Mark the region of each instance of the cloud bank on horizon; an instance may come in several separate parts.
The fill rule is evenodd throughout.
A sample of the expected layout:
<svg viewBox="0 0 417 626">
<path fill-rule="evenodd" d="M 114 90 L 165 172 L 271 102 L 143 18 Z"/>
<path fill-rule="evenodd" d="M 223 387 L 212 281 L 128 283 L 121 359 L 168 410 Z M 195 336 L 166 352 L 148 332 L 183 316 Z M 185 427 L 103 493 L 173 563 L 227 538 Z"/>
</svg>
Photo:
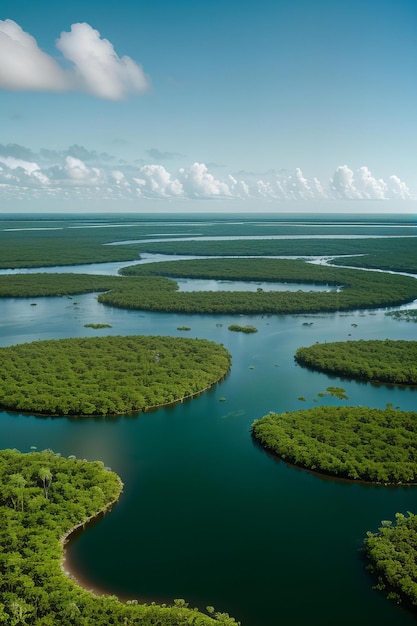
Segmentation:
<svg viewBox="0 0 417 626">
<path fill-rule="evenodd" d="M 149 87 L 149 81 L 140 65 L 127 56 L 119 57 L 116 53 L 112 44 L 106 39 L 102 39 L 99 32 L 86 23 L 72 24 L 70 32 L 62 32 L 55 43 L 56 47 L 62 54 L 65 61 L 70 63 L 70 67 L 63 67 L 51 56 L 42 51 L 34 38 L 11 19 L 0 20 L 0 88 L 19 91 L 41 91 L 58 92 L 77 91 L 87 93 L 95 97 L 113 100 L 120 100 L 131 94 L 145 92 Z"/>
<path fill-rule="evenodd" d="M 71 197 L 106 199 L 152 198 L 163 199 L 181 198 L 186 199 L 258 199 L 284 201 L 299 200 L 393 200 L 409 200 L 414 198 L 407 186 L 397 175 L 392 175 L 386 180 L 376 178 L 365 165 L 354 171 L 346 165 L 338 166 L 330 178 L 324 183 L 315 177 L 307 179 L 299 167 L 293 172 L 277 173 L 271 172 L 261 175 L 250 173 L 229 173 L 219 177 L 210 172 L 207 165 L 197 162 L 171 172 L 159 163 L 139 165 L 118 162 L 116 158 L 108 154 L 100 154 L 75 145 L 64 151 L 42 150 L 37 154 L 21 145 L 0 145 L 0 198 L 47 197 Z"/>
</svg>

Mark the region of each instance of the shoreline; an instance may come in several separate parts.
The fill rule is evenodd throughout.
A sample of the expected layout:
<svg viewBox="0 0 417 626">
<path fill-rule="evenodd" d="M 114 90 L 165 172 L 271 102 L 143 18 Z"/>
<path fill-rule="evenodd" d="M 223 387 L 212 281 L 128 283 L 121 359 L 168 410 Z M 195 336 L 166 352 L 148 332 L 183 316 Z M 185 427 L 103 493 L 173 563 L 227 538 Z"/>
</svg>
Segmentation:
<svg viewBox="0 0 417 626">
<path fill-rule="evenodd" d="M 91 515 L 83 521 L 74 525 L 59 538 L 59 544 L 62 548 L 62 553 L 60 561 L 60 568 L 63 574 L 72 580 L 72 582 L 81 588 L 90 593 L 97 596 L 102 596 L 113 595 L 110 593 L 99 590 L 99 588 L 87 584 L 81 577 L 77 576 L 74 569 L 68 566 L 66 547 L 73 539 L 70 537 L 79 531 L 85 531 L 87 526 L 105 516 L 119 500 L 124 488 L 124 484 L 118 476 L 120 490 L 116 496 L 101 509 L 97 512 Z"/>
</svg>

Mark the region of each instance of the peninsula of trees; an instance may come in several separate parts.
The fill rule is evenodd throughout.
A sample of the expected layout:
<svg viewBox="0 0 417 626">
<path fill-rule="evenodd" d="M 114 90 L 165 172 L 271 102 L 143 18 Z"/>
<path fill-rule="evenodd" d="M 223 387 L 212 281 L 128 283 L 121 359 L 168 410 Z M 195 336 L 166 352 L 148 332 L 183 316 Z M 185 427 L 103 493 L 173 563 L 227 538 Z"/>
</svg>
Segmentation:
<svg viewBox="0 0 417 626">
<path fill-rule="evenodd" d="M 308 347 L 301 347 L 296 351 L 295 358 L 299 364 L 328 373 L 371 381 L 396 384 L 417 385 L 417 341 L 393 340 L 365 340 L 341 342 L 331 342 L 323 344 L 318 343 Z"/>
<path fill-rule="evenodd" d="M 284 460 L 308 469 L 343 478 L 381 483 L 417 483 L 417 434 L 415 426 L 417 418 L 417 412 L 405 412 L 394 410 L 389 406 L 384 410 L 361 407 L 343 407 L 324 406 L 310 409 L 278 414 L 272 412 L 252 424 L 252 434 L 260 444 Z"/>
<path fill-rule="evenodd" d="M 65 415 L 101 415 L 145 411 L 150 408 L 179 401 L 202 392 L 224 377 L 230 368 L 231 358 L 227 350 L 221 345 L 202 339 L 154 336 L 110 336 L 98 338 L 78 338 L 41 341 L 0 348 L 0 358 L 2 365 L 0 376 L 0 407 L 9 409 L 42 414 Z"/>
<path fill-rule="evenodd" d="M 0 455 L 0 585 L 0 623 L 15 625 L 55 626 L 59 625 L 86 626 L 100 626 L 132 624 L 170 626 L 234 626 L 237 622 L 225 613 L 216 613 L 212 607 L 206 607 L 211 615 L 201 613 L 196 609 L 190 609 L 184 600 L 174 600 L 173 606 L 141 605 L 135 599 L 122 603 L 114 596 L 97 596 L 83 589 L 64 573 L 62 566 L 65 544 L 72 532 L 110 509 L 122 491 L 122 483 L 118 476 L 104 467 L 102 462 L 89 462 L 71 458 L 63 458 L 49 450 L 22 454 L 14 450 L 1 450 Z"/>
</svg>

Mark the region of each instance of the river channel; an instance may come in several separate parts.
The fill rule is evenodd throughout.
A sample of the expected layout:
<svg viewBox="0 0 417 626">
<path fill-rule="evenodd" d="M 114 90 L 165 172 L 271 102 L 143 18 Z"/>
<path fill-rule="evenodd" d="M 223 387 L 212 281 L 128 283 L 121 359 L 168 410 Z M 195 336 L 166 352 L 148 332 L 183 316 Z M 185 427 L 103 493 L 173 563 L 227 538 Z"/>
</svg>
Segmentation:
<svg viewBox="0 0 417 626">
<path fill-rule="evenodd" d="M 312 626 L 412 626 L 417 618 L 372 589 L 373 581 L 365 570 L 360 551 L 367 530 L 376 530 L 381 520 L 392 519 L 396 512 L 417 511 L 417 488 L 373 486 L 326 478 L 298 469 L 272 458 L 251 440 L 250 423 L 270 411 L 282 412 L 322 405 L 348 404 L 384 408 L 388 402 L 403 410 L 417 410 L 417 390 L 355 382 L 308 371 L 294 364 L 295 349 L 318 342 L 354 339 L 415 339 L 415 325 L 385 316 L 386 310 L 302 316 L 234 316 L 182 315 L 119 310 L 99 304 L 94 293 L 71 298 L 0 299 L 0 346 L 41 339 L 82 336 L 143 334 L 197 337 L 223 343 L 232 355 L 232 369 L 225 380 L 197 398 L 168 408 L 142 414 L 103 418 L 43 418 L 7 412 L 0 413 L 0 446 L 27 451 L 33 446 L 83 458 L 101 460 L 119 474 L 125 484 L 124 494 L 111 513 L 71 543 L 65 565 L 88 587 L 126 599 L 167 602 L 180 597 L 203 610 L 208 605 L 230 613 L 245 626 L 305 625 Z M 317 396 L 331 385 L 344 387 L 349 401 Z M 259 332 L 250 335 L 228 331 L 229 324 L 255 325 Z M 83 327 L 87 323 L 108 323 L 112 327 L 103 331 Z M 185 325 L 190 331 L 177 330 Z"/>
</svg>

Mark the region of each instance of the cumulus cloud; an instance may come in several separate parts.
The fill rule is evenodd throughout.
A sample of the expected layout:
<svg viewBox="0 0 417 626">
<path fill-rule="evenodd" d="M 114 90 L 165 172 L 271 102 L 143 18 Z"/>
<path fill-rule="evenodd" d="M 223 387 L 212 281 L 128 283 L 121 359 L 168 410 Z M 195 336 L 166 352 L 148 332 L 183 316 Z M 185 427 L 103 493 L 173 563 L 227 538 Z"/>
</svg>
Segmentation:
<svg viewBox="0 0 417 626">
<path fill-rule="evenodd" d="M 338 166 L 326 186 L 316 177 L 308 178 L 299 167 L 293 171 L 265 172 L 262 177 L 242 172 L 238 174 L 227 173 L 221 178 L 212 174 L 207 164 L 196 162 L 186 168 L 171 171 L 159 164 L 116 163 L 115 157 L 76 145 L 62 151 L 42 150 L 36 153 L 24 147 L 13 144 L 6 146 L 0 145 L 0 198 L 13 196 L 42 197 L 43 194 L 56 197 L 109 198 L 131 199 L 137 197 L 167 199 L 173 198 L 196 199 L 239 199 L 243 201 L 258 199 L 280 202 L 344 199 L 349 200 L 408 200 L 414 198 L 407 185 L 397 175 L 391 175 L 386 181 L 373 175 L 368 167 L 363 166 L 354 171 L 346 165 Z"/>
<path fill-rule="evenodd" d="M 389 179 L 388 184 L 388 188 L 390 193 L 390 197 L 397 199 L 411 199 L 412 197 L 409 189 L 405 183 L 399 179 L 397 175 L 392 175 Z"/>
<path fill-rule="evenodd" d="M 228 184 L 215 178 L 208 170 L 207 166 L 204 164 L 195 162 L 189 169 L 181 168 L 179 171 L 184 188 L 187 194 L 191 197 L 201 197 L 206 198 L 224 196 L 232 196 Z"/>
<path fill-rule="evenodd" d="M 330 188 L 336 197 L 351 199 L 356 199 L 360 198 L 360 195 L 356 189 L 353 181 L 354 179 L 354 172 L 346 165 L 338 166 L 333 176 L 330 180 Z"/>
<path fill-rule="evenodd" d="M 0 88 L 18 90 L 50 91 L 54 92 L 73 91 L 85 92 L 96 97 L 113 100 L 120 100 L 131 94 L 146 92 L 149 86 L 149 81 L 140 65 L 127 56 L 119 57 L 116 53 L 112 44 L 106 39 L 102 39 L 99 32 L 86 23 L 72 24 L 70 32 L 63 32 L 55 42 L 57 47 L 63 55 L 69 67 L 63 67 L 52 57 L 41 50 L 35 39 L 11 19 L 0 20 Z"/>
<path fill-rule="evenodd" d="M 330 189 L 334 197 L 346 199 L 360 199 L 365 200 L 373 199 L 377 200 L 396 199 L 411 199 L 412 196 L 406 184 L 395 175 L 390 176 L 388 183 L 381 179 L 375 178 L 367 166 L 362 166 L 355 172 L 346 165 L 338 167 L 330 181 Z"/>
<path fill-rule="evenodd" d="M 135 178 L 134 180 L 137 184 L 140 195 L 148 195 L 154 197 L 172 197 L 183 195 L 183 189 L 182 185 L 178 179 L 172 179 L 170 174 L 163 166 L 152 164 L 150 165 L 146 165 L 140 168 L 140 173 L 144 178 Z"/>
</svg>

